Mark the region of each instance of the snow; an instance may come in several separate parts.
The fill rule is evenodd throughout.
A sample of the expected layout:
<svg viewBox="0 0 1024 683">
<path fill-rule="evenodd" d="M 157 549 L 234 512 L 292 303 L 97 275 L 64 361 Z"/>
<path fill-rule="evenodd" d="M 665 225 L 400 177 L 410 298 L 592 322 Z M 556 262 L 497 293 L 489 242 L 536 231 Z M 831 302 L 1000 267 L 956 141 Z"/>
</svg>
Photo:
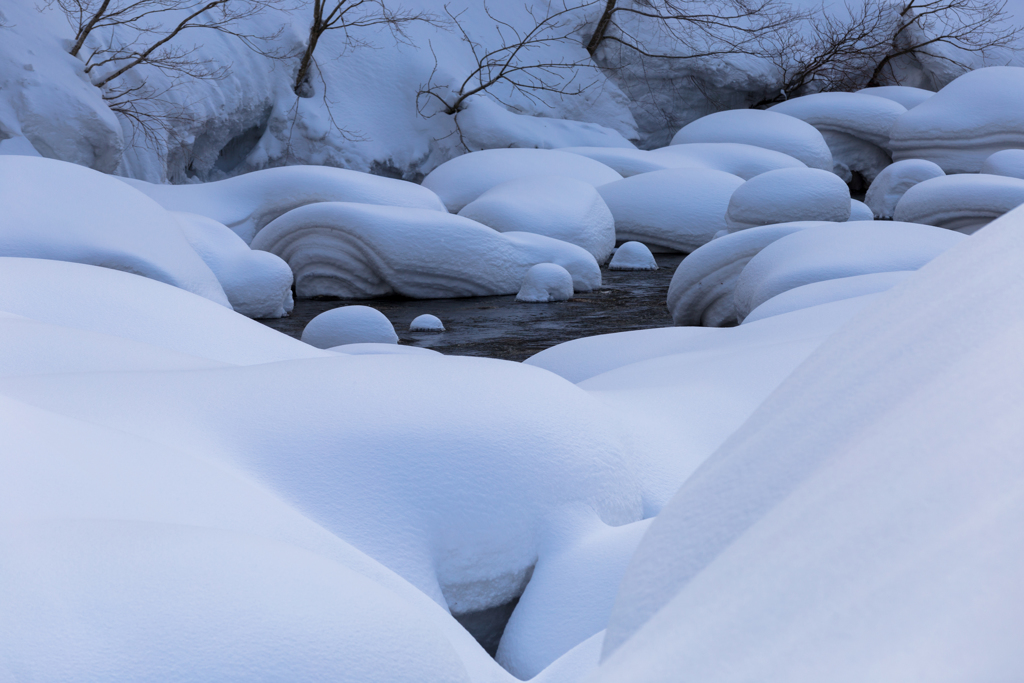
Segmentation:
<svg viewBox="0 0 1024 683">
<path fill-rule="evenodd" d="M 408 182 L 342 169 L 307 166 L 292 166 L 265 170 L 211 183 L 183 185 L 161 185 L 137 181 L 126 181 L 168 209 L 199 214 L 213 219 L 228 226 L 247 243 L 251 243 L 255 235 L 270 222 L 291 210 L 311 203 L 344 201 L 445 211 L 444 206 L 438 197 L 424 187 Z"/>
<path fill-rule="evenodd" d="M 573 294 L 573 279 L 570 273 L 561 266 L 551 263 L 541 263 L 531 267 L 525 276 L 516 297 L 516 301 L 533 303 L 543 303 L 569 300 Z"/>
<path fill-rule="evenodd" d="M 491 188 L 461 209 L 457 215 L 479 222 L 500 232 L 531 232 L 578 245 L 590 252 L 599 263 L 607 262 L 615 243 L 615 225 L 613 216 L 599 193 L 591 184 L 569 177 L 552 175 L 546 176 L 526 177 L 502 183 Z"/>
<path fill-rule="evenodd" d="M 814 306 L 852 298 L 866 296 L 885 291 L 904 281 L 914 271 L 885 271 L 819 281 L 788 290 L 769 299 L 752 310 L 743 320 L 743 325 L 767 318 Z"/>
<path fill-rule="evenodd" d="M 801 161 L 808 167 L 831 171 L 833 164 L 831 153 L 822 135 L 811 125 L 792 117 L 777 112 L 749 109 L 737 109 L 714 113 L 687 124 L 673 136 L 671 144 L 728 142 L 747 144 L 781 152 Z"/>
<path fill-rule="evenodd" d="M 624 243 L 616 249 L 614 256 L 608 266 L 609 270 L 658 270 L 658 265 L 651 251 L 642 242 L 630 241 Z"/>
<path fill-rule="evenodd" d="M 1010 148 L 1024 148 L 1024 67 L 1000 66 L 971 71 L 958 78 L 930 98 L 901 117 L 892 130 L 891 145 L 894 160 L 917 158 L 937 163 L 946 173 L 977 173 L 986 158 L 995 152 Z"/>
<path fill-rule="evenodd" d="M 788 154 L 754 145 L 731 142 L 695 142 L 674 144 L 651 151 L 662 163 L 669 162 L 709 168 L 733 174 L 747 180 L 762 173 L 783 168 L 801 168 L 807 165 Z"/>
<path fill-rule="evenodd" d="M 1019 275 L 1022 213 L 1017 210 L 945 253 L 863 311 L 796 370 L 684 487 L 653 523 L 627 570 L 607 629 L 598 681 L 639 680 L 793 681 L 1012 680 L 1020 676 L 1020 585 L 1015 567 L 1021 561 L 1020 498 L 1022 433 L 1015 417 L 1024 401 L 1018 358 L 1024 296 Z"/>
<path fill-rule="evenodd" d="M 320 349 L 325 349 L 350 344 L 374 343 L 379 344 L 398 344 L 398 338 L 393 326 L 384 314 L 371 307 L 359 305 L 346 305 L 329 310 L 314 317 L 303 330 L 301 338 L 303 342 Z"/>
<path fill-rule="evenodd" d="M 408 346 L 391 343 L 381 343 L 368 342 L 345 344 L 329 348 L 331 352 L 350 355 L 444 355 L 437 351 L 421 347 Z"/>
<path fill-rule="evenodd" d="M 873 220 L 875 217 L 870 207 L 866 204 L 858 200 L 851 199 L 851 210 L 848 220 L 853 221 L 858 221 Z"/>
<path fill-rule="evenodd" d="M 977 174 L 956 174 L 929 179 L 917 184 L 907 190 L 897 204 L 893 215 L 894 219 L 933 225 L 970 234 L 1024 202 L 1024 180 L 1005 176 Z"/>
<path fill-rule="evenodd" d="M 412 320 L 410 324 L 409 331 L 416 332 L 441 332 L 446 331 L 442 322 L 437 316 L 429 314 L 421 314 Z"/>
<path fill-rule="evenodd" d="M 935 93 L 932 91 L 914 87 L 906 86 L 880 86 L 864 88 L 857 92 L 860 93 L 888 99 L 898 103 L 909 110 L 917 106 L 932 97 Z"/>
<path fill-rule="evenodd" d="M 424 178 L 422 186 L 436 193 L 450 212 L 456 213 L 488 190 L 502 183 L 519 179 L 553 175 L 564 176 L 585 182 L 595 187 L 620 179 L 620 175 L 603 164 L 579 155 L 550 150 L 530 149 L 492 149 L 463 155 L 440 165 Z"/>
<path fill-rule="evenodd" d="M 892 218 L 899 201 L 908 189 L 921 182 L 944 175 L 943 169 L 933 162 L 921 159 L 905 159 L 892 164 L 879 173 L 866 192 L 865 203 L 870 207 L 875 218 Z"/>
<path fill-rule="evenodd" d="M 181 212 L 172 212 L 186 239 L 217 277 L 233 309 L 240 314 L 253 318 L 275 318 L 288 316 L 294 305 L 291 289 L 293 277 L 287 263 L 267 252 L 251 250 L 243 240 L 223 224 L 203 216 Z"/>
<path fill-rule="evenodd" d="M 889 146 L 890 133 L 898 118 L 907 112 L 907 108 L 893 100 L 865 93 L 830 92 L 812 94 L 790 99 L 771 107 L 770 111 L 789 115 L 809 123 L 821 132 L 831 151 L 835 173 L 847 182 L 851 182 L 854 173 L 859 173 L 870 183 L 891 161 Z"/>
<path fill-rule="evenodd" d="M 734 231 L 756 226 L 797 221 L 846 221 L 851 215 L 850 195 L 846 184 L 835 174 L 817 169 L 807 168 L 803 169 L 782 169 L 761 174 L 747 181 L 732 194 L 725 217 L 728 230 Z"/>
<path fill-rule="evenodd" d="M 134 273 L 190 291 L 227 307 L 230 303 L 215 275 L 192 248 L 172 216 L 149 198 L 107 175 L 77 165 L 37 157 L 0 156 L 0 204 L 4 209 L 4 219 L 0 226 L 0 256 L 42 258 L 90 264 Z"/>
<path fill-rule="evenodd" d="M 584 292 L 600 285 L 600 269 L 594 257 L 583 248 L 540 235 L 525 233 L 501 233 L 467 218 L 433 210 L 351 203 L 323 202 L 294 209 L 269 224 L 256 237 L 250 246 L 276 254 L 288 263 L 295 276 L 295 286 L 298 297 L 335 296 L 344 299 L 364 299 L 396 294 L 413 298 L 442 298 L 510 294 L 517 291 L 527 270 L 536 263 L 555 262 L 571 272 L 577 289 Z"/>
<path fill-rule="evenodd" d="M 833 226 L 812 227 L 784 237 L 766 246 L 750 259 L 736 280 L 733 299 L 737 315 L 740 320 L 764 302 L 791 289 L 816 282 L 872 273 L 915 270 L 966 238 L 955 232 L 913 223 L 865 221 L 837 224 Z"/>
<path fill-rule="evenodd" d="M 985 159 L 980 170 L 981 174 L 999 175 L 1024 179 L 1024 150 L 1018 149 L 1006 149 L 994 153 Z"/>
<path fill-rule="evenodd" d="M 710 169 L 679 168 L 640 174 L 601 186 L 598 190 L 615 218 L 616 239 L 620 241 L 638 241 L 651 245 L 689 252 L 708 242 L 720 230 L 725 228 L 725 213 L 734 191 L 744 183 L 741 178 L 724 172 Z"/>
</svg>

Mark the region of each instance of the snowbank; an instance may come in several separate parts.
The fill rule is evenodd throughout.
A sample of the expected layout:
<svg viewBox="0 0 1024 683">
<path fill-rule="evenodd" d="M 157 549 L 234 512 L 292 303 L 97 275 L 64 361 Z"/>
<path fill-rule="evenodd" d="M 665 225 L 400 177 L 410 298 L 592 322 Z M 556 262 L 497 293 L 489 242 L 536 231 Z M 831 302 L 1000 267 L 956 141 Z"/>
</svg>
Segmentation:
<svg viewBox="0 0 1024 683">
<path fill-rule="evenodd" d="M 999 175 L 1024 179 L 1024 150 L 1018 149 L 1009 149 L 996 152 L 985 159 L 980 170 L 981 174 Z"/>
<path fill-rule="evenodd" d="M 607 262 L 615 243 L 615 221 L 601 196 L 591 184 L 565 176 L 539 176 L 521 178 L 496 185 L 462 208 L 457 214 L 502 232 L 527 232 L 539 234 L 580 246 L 590 252 L 599 263 Z"/>
<path fill-rule="evenodd" d="M 372 307 L 357 305 L 346 305 L 329 310 L 314 317 L 303 330 L 301 340 L 317 348 L 326 349 L 349 344 L 398 344 L 398 338 L 393 326 L 385 315 Z"/>
<path fill-rule="evenodd" d="M 833 173 L 811 168 L 774 170 L 757 176 L 740 185 L 731 196 L 725 218 L 728 229 L 732 231 L 742 230 L 750 227 L 797 221 L 846 221 L 851 214 L 849 189 L 843 181 Z"/>
<path fill-rule="evenodd" d="M 328 295 L 346 299 L 370 298 L 392 294 L 418 298 L 446 298 L 516 293 L 528 268 L 542 262 L 559 263 L 572 273 L 577 290 L 585 291 L 600 285 L 600 270 L 593 256 L 583 248 L 539 235 L 527 233 L 501 233 L 466 218 L 431 210 L 332 202 L 303 206 L 282 216 L 260 231 L 251 247 L 271 252 L 286 260 L 295 275 L 296 294 L 300 297 Z"/>
<path fill-rule="evenodd" d="M 569 300 L 573 294 L 573 281 L 570 273 L 557 264 L 549 263 L 541 263 L 531 267 L 527 272 L 516 297 L 516 301 L 532 303 L 544 303 Z"/>
<path fill-rule="evenodd" d="M 864 200 L 876 218 L 893 218 L 898 201 L 913 186 L 924 181 L 943 176 L 944 172 L 937 164 L 921 159 L 905 159 L 892 164 L 878 174 L 868 189 Z"/>
<path fill-rule="evenodd" d="M 783 168 L 801 168 L 806 166 L 803 162 L 787 154 L 760 146 L 730 142 L 694 142 L 674 144 L 651 151 L 658 159 L 675 163 L 710 168 L 733 174 L 746 180 L 762 173 Z"/>
<path fill-rule="evenodd" d="M 769 299 L 752 310 L 743 320 L 744 325 L 760 320 L 802 309 L 842 300 L 871 295 L 885 291 L 904 281 L 913 271 L 885 271 L 877 273 L 870 273 L 820 281 L 797 287 L 786 291 Z"/>
<path fill-rule="evenodd" d="M 640 174 L 601 186 L 598 190 L 615 218 L 616 239 L 620 241 L 632 240 L 685 252 L 690 252 L 709 241 L 719 230 L 726 228 L 725 215 L 731 196 L 744 183 L 740 177 L 710 169 L 679 168 Z"/>
<path fill-rule="evenodd" d="M 1024 180 L 1005 176 L 974 174 L 956 174 L 929 179 L 917 184 L 907 190 L 897 204 L 893 215 L 894 219 L 933 225 L 970 234 L 1024 202 Z"/>
<path fill-rule="evenodd" d="M 879 86 L 860 89 L 859 93 L 885 98 L 896 102 L 909 110 L 917 106 L 932 97 L 935 93 L 932 91 L 920 88 L 907 86 Z"/>
</svg>

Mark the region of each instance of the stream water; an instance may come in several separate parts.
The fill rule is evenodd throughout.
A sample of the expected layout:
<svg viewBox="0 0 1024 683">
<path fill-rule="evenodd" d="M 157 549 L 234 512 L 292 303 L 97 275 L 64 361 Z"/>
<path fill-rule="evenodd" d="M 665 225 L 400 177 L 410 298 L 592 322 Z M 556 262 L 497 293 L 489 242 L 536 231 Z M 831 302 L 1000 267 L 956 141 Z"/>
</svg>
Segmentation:
<svg viewBox="0 0 1024 683">
<path fill-rule="evenodd" d="M 672 321 L 665 303 L 668 287 L 676 268 L 683 258 L 682 254 L 656 254 L 659 271 L 612 271 L 602 268 L 603 286 L 597 291 L 576 294 L 570 301 L 534 304 L 516 302 L 514 295 L 470 298 L 421 300 L 395 297 L 354 301 L 319 299 L 298 300 L 290 317 L 260 320 L 264 324 L 298 339 L 309 320 L 325 311 L 348 304 L 360 304 L 373 307 L 384 313 L 393 324 L 403 344 L 433 349 L 446 354 L 480 356 L 520 361 L 542 350 L 562 342 L 585 336 L 632 330 L 671 326 Z M 441 333 L 408 332 L 409 323 L 424 312 L 435 315 L 443 321 L 446 331 Z"/>
</svg>

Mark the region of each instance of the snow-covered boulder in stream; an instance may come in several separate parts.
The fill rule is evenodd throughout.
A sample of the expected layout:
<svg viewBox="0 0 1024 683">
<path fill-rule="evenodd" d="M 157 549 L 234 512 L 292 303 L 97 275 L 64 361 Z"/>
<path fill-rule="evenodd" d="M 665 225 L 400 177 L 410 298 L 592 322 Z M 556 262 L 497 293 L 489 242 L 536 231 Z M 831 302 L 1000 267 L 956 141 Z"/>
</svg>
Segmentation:
<svg viewBox="0 0 1024 683">
<path fill-rule="evenodd" d="M 641 242 L 631 241 L 624 243 L 616 249 L 614 256 L 608 266 L 609 270 L 616 270 L 635 271 L 640 270 L 649 271 L 658 269 L 657 263 L 649 248 Z"/>
<path fill-rule="evenodd" d="M 728 229 L 734 231 L 757 226 L 796 221 L 847 221 L 851 214 L 849 188 L 836 174 L 818 169 L 806 168 L 801 169 L 782 169 L 758 175 L 739 186 L 731 196 L 725 218 Z"/>
<path fill-rule="evenodd" d="M 545 303 L 557 301 L 565 301 L 571 298 L 573 293 L 573 287 L 572 276 L 562 267 L 552 263 L 541 263 L 533 266 L 526 274 L 515 301 L 531 303 Z"/>
<path fill-rule="evenodd" d="M 848 219 L 850 221 L 869 221 L 874 219 L 874 215 L 870 207 L 866 204 L 858 200 L 851 199 L 850 203 L 851 205 L 850 215 Z"/>
<path fill-rule="evenodd" d="M 450 212 L 457 212 L 491 188 L 508 181 L 542 176 L 557 175 L 576 179 L 590 184 L 595 187 L 621 179 L 620 175 L 604 164 L 576 154 L 544 149 L 491 149 L 462 155 L 440 165 L 424 178 L 422 186 L 436 193 Z"/>
<path fill-rule="evenodd" d="M 994 153 L 985 159 L 980 170 L 980 174 L 998 175 L 1024 179 L 1024 149 L 1006 149 Z"/>
<path fill-rule="evenodd" d="M 457 215 L 479 222 L 500 232 L 527 232 L 539 234 L 580 246 L 590 252 L 599 263 L 607 262 L 615 243 L 615 221 L 602 197 L 591 184 L 565 176 L 538 176 L 521 178 L 496 185 L 462 208 Z"/>
<path fill-rule="evenodd" d="M 893 216 L 897 220 L 927 224 L 971 234 L 1007 212 L 1024 203 L 1024 179 L 997 175 L 975 174 L 954 174 L 930 179 L 917 184 L 907 190 L 897 204 Z"/>
<path fill-rule="evenodd" d="M 730 199 L 737 188 L 744 184 L 741 178 L 724 172 L 710 169 L 680 168 L 640 174 L 602 186 L 598 190 L 614 216 L 616 239 L 620 241 L 631 240 L 688 253 L 709 241 L 719 231 L 726 227 L 725 218 Z"/>
<path fill-rule="evenodd" d="M 444 332 L 445 328 L 442 321 L 438 317 L 431 314 L 421 314 L 412 320 L 409 327 L 409 332 Z"/>
<path fill-rule="evenodd" d="M 793 288 L 771 298 L 759 305 L 744 318 L 742 324 L 747 325 L 763 319 L 815 306 L 884 292 L 902 282 L 915 271 L 885 271 L 877 273 L 869 273 L 819 281 Z"/>
<path fill-rule="evenodd" d="M 347 305 L 328 310 L 314 317 L 303 330 L 301 338 L 303 342 L 320 349 L 327 349 L 348 344 L 372 343 L 377 344 L 398 344 L 398 337 L 393 326 L 386 316 L 378 310 L 371 307 L 359 305 Z"/>
<path fill-rule="evenodd" d="M 933 96 L 936 92 L 915 87 L 893 85 L 895 86 L 881 86 L 864 88 L 858 91 L 860 93 L 889 99 L 900 104 L 908 110 L 913 108 L 921 104 Z"/>
<path fill-rule="evenodd" d="M 806 166 L 804 162 L 786 153 L 751 144 L 744 144 L 736 142 L 692 142 L 674 144 L 650 151 L 653 156 L 664 163 L 674 163 L 681 167 L 709 168 L 732 174 L 747 180 L 759 174 L 784 168 L 802 168 Z"/>
<path fill-rule="evenodd" d="M 256 236 L 251 247 L 275 253 L 287 262 L 294 273 L 296 293 L 300 298 L 325 295 L 348 299 L 363 299 L 395 294 L 415 298 L 444 298 L 511 294 L 517 292 L 528 269 L 540 262 L 558 263 L 572 274 L 574 286 L 578 291 L 589 291 L 601 284 L 600 268 L 592 255 L 581 247 L 533 233 L 501 233 L 474 221 L 440 211 L 353 203 L 325 202 L 299 207 L 273 221 Z"/>
<path fill-rule="evenodd" d="M 918 183 L 945 175 L 941 167 L 932 162 L 921 159 L 905 159 L 892 164 L 879 173 L 866 192 L 865 201 L 876 218 L 893 218 L 898 201 L 912 187 Z"/>
</svg>

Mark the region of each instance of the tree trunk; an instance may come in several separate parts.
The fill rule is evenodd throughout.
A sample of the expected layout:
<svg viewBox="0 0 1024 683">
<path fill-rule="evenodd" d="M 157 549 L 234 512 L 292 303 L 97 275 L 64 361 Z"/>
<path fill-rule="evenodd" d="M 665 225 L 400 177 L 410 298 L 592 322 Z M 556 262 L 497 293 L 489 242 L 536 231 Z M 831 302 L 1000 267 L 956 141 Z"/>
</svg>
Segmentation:
<svg viewBox="0 0 1024 683">
<path fill-rule="evenodd" d="M 607 30 L 611 23 L 612 17 L 616 9 L 617 0 L 606 0 L 605 8 L 595 28 L 594 32 L 587 43 L 586 49 L 592 58 L 598 47 L 604 38 Z"/>
</svg>

